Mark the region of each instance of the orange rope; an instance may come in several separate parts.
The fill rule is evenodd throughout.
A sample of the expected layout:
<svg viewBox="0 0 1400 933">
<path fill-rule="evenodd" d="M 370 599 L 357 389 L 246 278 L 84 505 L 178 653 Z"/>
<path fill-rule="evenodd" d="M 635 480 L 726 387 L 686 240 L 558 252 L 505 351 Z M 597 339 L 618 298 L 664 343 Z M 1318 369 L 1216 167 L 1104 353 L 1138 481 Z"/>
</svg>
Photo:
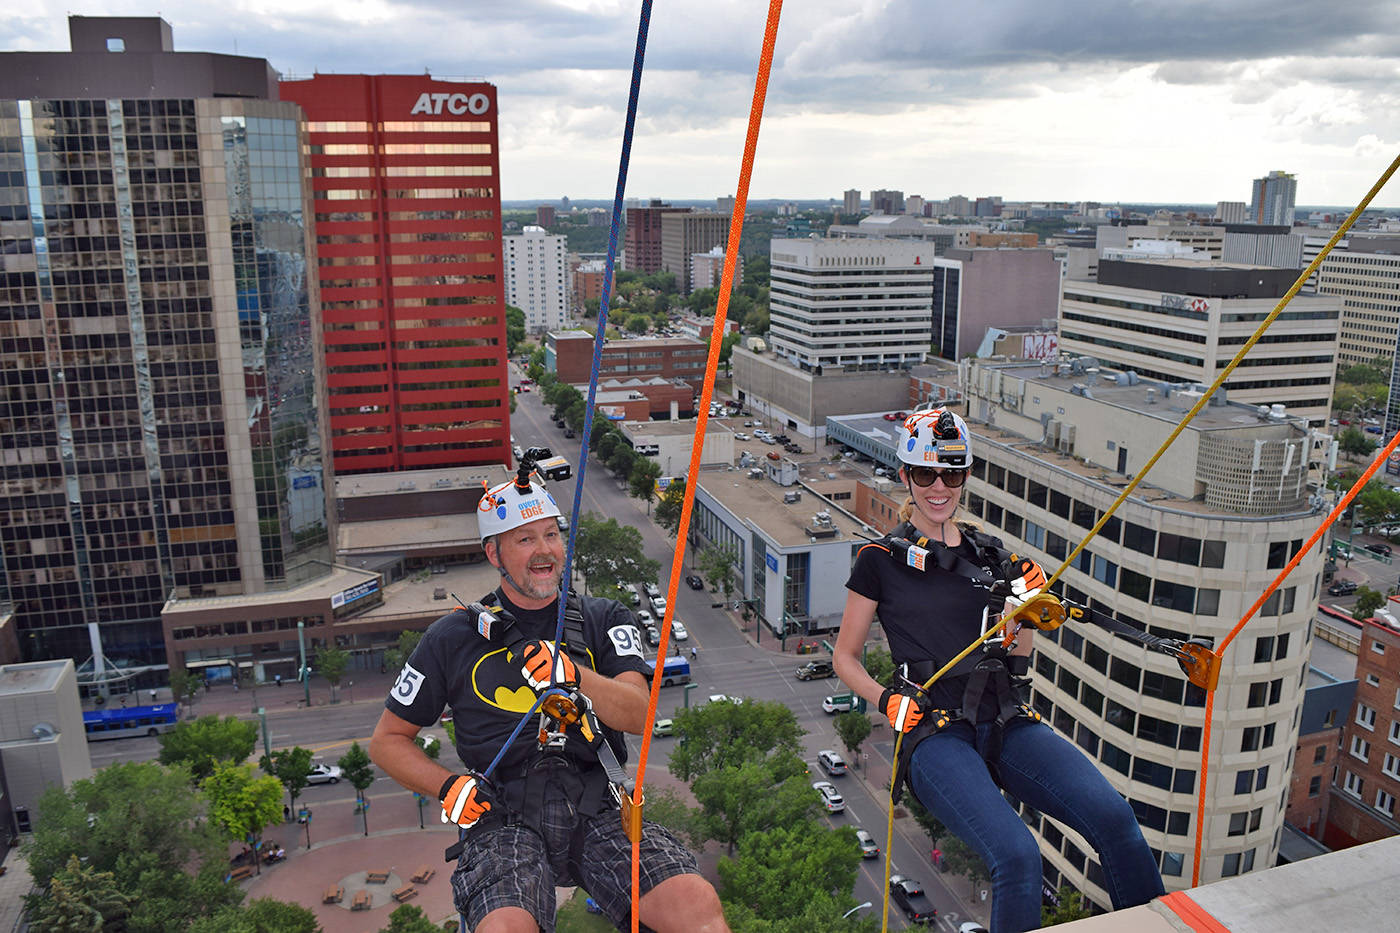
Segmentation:
<svg viewBox="0 0 1400 933">
<path fill-rule="evenodd" d="M 1255 601 L 1213 652 L 1221 659 L 1226 649 L 1307 554 L 1348 507 L 1381 466 L 1400 445 L 1400 433 L 1397 433 L 1281 571 Z M 1208 690 L 1203 734 L 1193 871 L 1193 887 L 1199 885 L 1200 879 L 1204 816 L 1214 693 Z"/>
<path fill-rule="evenodd" d="M 770 0 L 769 8 L 728 239 L 696 425 L 667 593 L 667 607 L 663 615 L 656 667 L 651 684 L 646 727 L 643 734 L 633 795 L 634 806 L 641 807 L 643 799 L 643 788 L 653 723 L 656 715 L 662 671 L 684 558 L 685 550 L 708 418 L 738 254 L 752 171 L 783 0 Z M 640 842 L 634 839 L 632 846 L 632 931 L 638 933 Z"/>
</svg>

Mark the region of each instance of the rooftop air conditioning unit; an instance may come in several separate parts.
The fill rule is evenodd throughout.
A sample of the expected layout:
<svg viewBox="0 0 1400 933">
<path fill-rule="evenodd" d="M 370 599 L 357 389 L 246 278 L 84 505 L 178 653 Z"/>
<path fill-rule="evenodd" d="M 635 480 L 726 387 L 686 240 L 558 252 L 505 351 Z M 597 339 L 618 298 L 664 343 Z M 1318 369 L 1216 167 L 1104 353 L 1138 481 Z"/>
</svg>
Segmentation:
<svg viewBox="0 0 1400 933">
<path fill-rule="evenodd" d="M 1074 449 L 1076 433 L 1076 427 L 1073 425 L 1063 425 L 1060 431 L 1058 447 L 1061 452 L 1068 453 L 1072 453 Z"/>
</svg>

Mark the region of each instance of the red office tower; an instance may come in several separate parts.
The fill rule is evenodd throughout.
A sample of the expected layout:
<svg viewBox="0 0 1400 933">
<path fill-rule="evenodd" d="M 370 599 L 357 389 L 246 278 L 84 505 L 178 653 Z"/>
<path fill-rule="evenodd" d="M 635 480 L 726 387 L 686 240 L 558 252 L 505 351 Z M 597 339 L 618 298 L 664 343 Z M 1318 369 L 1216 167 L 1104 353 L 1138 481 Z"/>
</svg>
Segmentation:
<svg viewBox="0 0 1400 933">
<path fill-rule="evenodd" d="M 496 88 L 491 84 L 442 81 L 423 76 L 319 75 L 307 80 L 281 82 L 281 98 L 301 104 L 308 122 L 334 467 L 337 473 L 382 472 L 510 461 L 509 418 L 502 263 Z"/>
</svg>

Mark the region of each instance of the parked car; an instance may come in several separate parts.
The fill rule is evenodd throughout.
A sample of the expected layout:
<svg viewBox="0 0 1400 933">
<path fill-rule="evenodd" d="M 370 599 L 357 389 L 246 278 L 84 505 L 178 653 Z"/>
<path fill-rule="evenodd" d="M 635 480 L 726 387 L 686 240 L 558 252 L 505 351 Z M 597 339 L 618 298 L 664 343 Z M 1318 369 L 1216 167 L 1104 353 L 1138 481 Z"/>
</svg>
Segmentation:
<svg viewBox="0 0 1400 933">
<path fill-rule="evenodd" d="M 831 813 L 842 812 L 845 808 L 844 800 L 840 794 L 833 785 L 825 781 L 813 782 L 812 786 L 820 794 L 824 808 Z"/>
<path fill-rule="evenodd" d="M 564 432 L 564 438 L 574 438 L 577 436 L 575 430 L 571 428 L 566 428 Z"/>
<path fill-rule="evenodd" d="M 307 779 L 307 784 L 337 784 L 342 776 L 342 769 L 336 766 L 320 764 L 313 766 L 308 774 Z"/>
<path fill-rule="evenodd" d="M 672 637 L 678 641 L 683 641 L 688 640 L 688 632 L 679 619 L 673 619 L 672 624 Z"/>
<path fill-rule="evenodd" d="M 658 619 L 663 618 L 665 614 L 667 606 L 666 598 L 657 596 L 652 601 L 653 609 L 656 614 Z"/>
<path fill-rule="evenodd" d="M 850 711 L 855 708 L 855 697 L 851 694 L 840 694 L 838 695 L 825 697 L 822 703 L 822 708 L 825 713 L 832 714 Z"/>
<path fill-rule="evenodd" d="M 832 777 L 843 776 L 847 773 L 847 765 L 837 752 L 830 750 L 822 750 L 818 752 L 817 759 L 820 766 Z"/>
<path fill-rule="evenodd" d="M 641 599 L 640 593 L 635 584 L 628 584 L 622 585 L 622 590 L 630 604 L 634 606 L 640 605 Z"/>
<path fill-rule="evenodd" d="M 643 609 L 638 609 L 636 614 L 639 624 L 645 627 L 654 627 L 656 619 L 649 610 Z"/>
<path fill-rule="evenodd" d="M 1392 549 L 1390 545 L 1381 543 L 1371 543 L 1364 545 L 1365 550 L 1388 557 L 1392 555 Z"/>
<path fill-rule="evenodd" d="M 880 849 L 873 836 L 868 832 L 862 829 L 856 829 L 856 835 L 863 859 L 870 859 L 877 858 L 880 853 Z"/>
<path fill-rule="evenodd" d="M 746 441 L 750 440 L 750 434 L 743 432 L 735 432 L 735 439 L 741 441 Z"/>
<path fill-rule="evenodd" d="M 890 875 L 889 886 L 891 898 L 905 914 L 907 920 L 913 923 L 931 924 L 937 916 L 936 909 L 925 893 L 920 883 L 899 875 Z"/>
<path fill-rule="evenodd" d="M 669 736 L 673 735 L 673 719 L 659 719 L 655 721 L 653 729 L 653 737 Z"/>
<path fill-rule="evenodd" d="M 661 591 L 655 583 L 646 583 L 643 587 L 646 594 L 649 598 L 654 599 L 658 598 L 661 594 Z"/>
<path fill-rule="evenodd" d="M 775 451 L 770 451 L 766 455 L 769 460 L 777 461 L 781 459 L 779 454 Z"/>
<path fill-rule="evenodd" d="M 960 925 L 958 933 L 988 933 L 987 928 L 974 921 L 965 921 Z"/>
<path fill-rule="evenodd" d="M 813 660 L 799 667 L 795 673 L 796 678 L 800 680 L 822 679 L 834 677 L 834 668 L 830 660 Z"/>
<path fill-rule="evenodd" d="M 1355 581 L 1339 580 L 1334 582 L 1329 586 L 1327 591 L 1329 595 L 1336 596 L 1344 596 L 1353 594 L 1358 590 L 1358 585 Z"/>
<path fill-rule="evenodd" d="M 767 445 L 775 445 L 778 443 L 775 438 L 769 435 L 766 435 L 760 438 L 761 442 Z"/>
<path fill-rule="evenodd" d="M 688 586 L 693 590 L 704 590 L 704 580 L 698 575 L 692 574 L 685 578 Z"/>
</svg>

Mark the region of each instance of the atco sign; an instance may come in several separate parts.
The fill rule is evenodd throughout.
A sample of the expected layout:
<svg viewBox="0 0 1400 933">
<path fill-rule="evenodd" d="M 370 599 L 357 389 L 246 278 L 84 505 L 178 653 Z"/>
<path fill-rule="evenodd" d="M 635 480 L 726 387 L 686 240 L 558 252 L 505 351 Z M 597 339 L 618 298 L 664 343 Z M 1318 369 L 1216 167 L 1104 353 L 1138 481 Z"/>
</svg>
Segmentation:
<svg viewBox="0 0 1400 933">
<path fill-rule="evenodd" d="M 469 113 L 473 115 L 482 115 L 489 109 L 490 101 L 487 95 L 480 93 L 468 95 L 460 93 L 431 93 L 425 92 L 420 95 L 411 111 L 411 115 L 424 114 L 441 115 L 444 111 L 454 115 L 461 115 Z"/>
</svg>

